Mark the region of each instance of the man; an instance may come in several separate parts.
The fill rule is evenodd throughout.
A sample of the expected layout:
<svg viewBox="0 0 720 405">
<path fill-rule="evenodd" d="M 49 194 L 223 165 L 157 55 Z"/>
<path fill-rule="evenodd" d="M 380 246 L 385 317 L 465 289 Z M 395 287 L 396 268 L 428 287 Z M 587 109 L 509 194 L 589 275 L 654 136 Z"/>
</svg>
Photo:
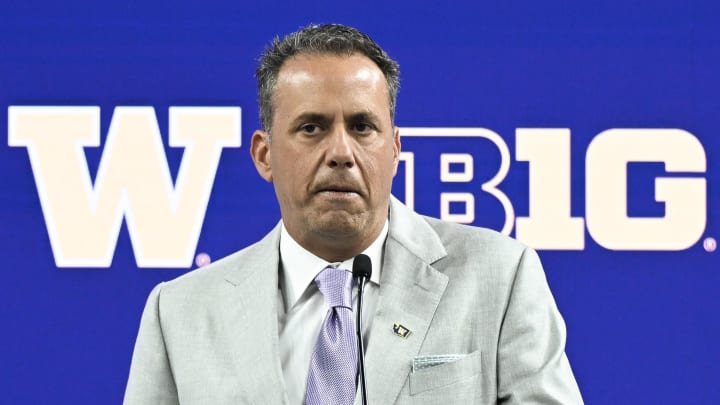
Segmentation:
<svg viewBox="0 0 720 405">
<path fill-rule="evenodd" d="M 251 154 L 260 175 L 274 185 L 283 221 L 261 241 L 211 265 L 154 288 L 141 321 L 124 404 L 283 404 L 360 402 L 355 380 L 356 364 L 351 316 L 351 279 L 343 269 L 352 269 L 354 256 L 364 252 L 371 259 L 373 271 L 365 292 L 364 329 L 368 404 L 482 404 L 505 403 L 578 404 L 582 401 L 564 351 L 565 331 L 535 252 L 493 231 L 447 223 L 415 214 L 389 195 L 401 148 L 399 130 L 393 125 L 399 66 L 367 36 L 347 26 L 310 26 L 273 43 L 263 56 L 257 73 L 262 127 L 252 135 Z M 331 304 L 328 277 L 346 280 L 336 295 L 343 296 L 343 303 Z"/>
</svg>

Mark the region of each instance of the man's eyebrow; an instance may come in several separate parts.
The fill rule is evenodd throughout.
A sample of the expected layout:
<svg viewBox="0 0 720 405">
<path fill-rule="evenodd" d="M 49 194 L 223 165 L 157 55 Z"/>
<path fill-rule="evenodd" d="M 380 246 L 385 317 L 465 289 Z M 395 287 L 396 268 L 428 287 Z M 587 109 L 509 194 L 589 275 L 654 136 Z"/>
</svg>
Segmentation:
<svg viewBox="0 0 720 405">
<path fill-rule="evenodd" d="M 292 121 L 291 126 L 296 126 L 302 124 L 302 123 L 313 122 L 320 124 L 326 124 L 330 119 L 328 116 L 320 113 L 311 112 L 307 112 L 299 115 Z"/>
<path fill-rule="evenodd" d="M 361 112 L 350 114 L 349 120 L 356 122 L 363 121 L 369 122 L 376 123 L 380 122 L 380 118 L 376 114 L 371 111 L 365 111 Z"/>
</svg>

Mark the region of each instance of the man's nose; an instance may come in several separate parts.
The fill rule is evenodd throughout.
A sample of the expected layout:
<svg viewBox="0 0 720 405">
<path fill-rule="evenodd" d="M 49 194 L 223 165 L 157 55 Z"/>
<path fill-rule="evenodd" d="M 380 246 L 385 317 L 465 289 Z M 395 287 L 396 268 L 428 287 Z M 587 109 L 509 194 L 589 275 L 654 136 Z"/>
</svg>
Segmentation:
<svg viewBox="0 0 720 405">
<path fill-rule="evenodd" d="M 350 168 L 354 166 L 353 140 L 345 128 L 342 127 L 333 131 L 328 138 L 329 143 L 326 158 L 328 166 L 335 168 Z"/>
</svg>

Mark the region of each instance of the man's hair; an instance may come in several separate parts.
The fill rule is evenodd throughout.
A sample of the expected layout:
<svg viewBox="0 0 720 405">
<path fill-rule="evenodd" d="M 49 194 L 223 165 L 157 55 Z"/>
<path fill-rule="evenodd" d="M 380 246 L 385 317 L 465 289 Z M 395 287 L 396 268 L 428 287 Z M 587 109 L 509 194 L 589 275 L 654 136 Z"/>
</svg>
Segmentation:
<svg viewBox="0 0 720 405">
<path fill-rule="evenodd" d="M 301 54 L 325 54 L 349 56 L 357 53 L 365 56 L 372 60 L 384 74 L 387 83 L 391 121 L 394 121 L 397 94 L 399 87 L 399 65 L 367 35 L 351 27 L 338 24 L 328 24 L 326 25 L 309 25 L 282 38 L 275 37 L 269 47 L 265 49 L 259 60 L 259 65 L 256 71 L 256 76 L 258 83 L 258 97 L 260 120 L 264 130 L 270 132 L 274 111 L 273 96 L 280 69 L 288 58 Z"/>
</svg>

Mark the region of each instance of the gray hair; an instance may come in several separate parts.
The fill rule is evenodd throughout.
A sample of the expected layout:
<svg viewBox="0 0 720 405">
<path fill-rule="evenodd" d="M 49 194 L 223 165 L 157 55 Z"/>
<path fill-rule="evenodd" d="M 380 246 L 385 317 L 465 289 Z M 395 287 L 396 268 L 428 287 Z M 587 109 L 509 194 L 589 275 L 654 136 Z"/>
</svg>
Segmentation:
<svg viewBox="0 0 720 405">
<path fill-rule="evenodd" d="M 280 69 L 287 59 L 299 54 L 317 54 L 350 55 L 358 53 L 367 57 L 373 61 L 383 73 L 387 82 L 391 122 L 394 121 L 397 94 L 399 87 L 399 65 L 367 35 L 354 28 L 338 24 L 329 24 L 325 25 L 310 25 L 303 28 L 282 38 L 276 37 L 260 57 L 256 75 L 258 86 L 258 97 L 260 120 L 264 130 L 270 132 L 274 111 L 273 96 Z"/>
</svg>

